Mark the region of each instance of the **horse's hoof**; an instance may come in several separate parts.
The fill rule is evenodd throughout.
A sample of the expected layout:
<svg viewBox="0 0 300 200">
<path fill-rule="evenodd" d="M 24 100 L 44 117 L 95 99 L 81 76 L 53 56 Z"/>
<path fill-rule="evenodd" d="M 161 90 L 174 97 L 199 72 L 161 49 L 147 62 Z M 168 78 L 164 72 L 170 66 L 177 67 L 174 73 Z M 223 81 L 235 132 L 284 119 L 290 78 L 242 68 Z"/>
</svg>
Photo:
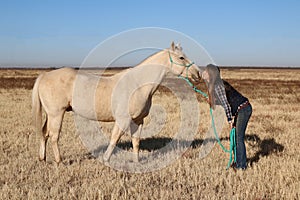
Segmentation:
<svg viewBox="0 0 300 200">
<path fill-rule="evenodd" d="M 104 165 L 109 167 L 110 165 L 110 161 L 109 163 L 110 159 L 104 156 L 103 156 L 102 160 Z"/>
<path fill-rule="evenodd" d="M 58 165 L 61 161 L 61 158 L 59 157 L 60 158 L 56 158 L 55 161 Z"/>
<path fill-rule="evenodd" d="M 62 162 L 60 161 L 55 161 L 55 162 L 57 165 L 57 166 Z"/>
<path fill-rule="evenodd" d="M 43 158 L 39 157 L 39 161 L 42 162 L 46 162 L 46 157 Z"/>
<path fill-rule="evenodd" d="M 135 158 L 133 161 L 136 163 L 139 163 L 140 159 L 139 161 L 139 158 Z"/>
<path fill-rule="evenodd" d="M 110 157 L 106 155 L 103 156 L 103 160 L 105 163 L 109 162 Z"/>
</svg>

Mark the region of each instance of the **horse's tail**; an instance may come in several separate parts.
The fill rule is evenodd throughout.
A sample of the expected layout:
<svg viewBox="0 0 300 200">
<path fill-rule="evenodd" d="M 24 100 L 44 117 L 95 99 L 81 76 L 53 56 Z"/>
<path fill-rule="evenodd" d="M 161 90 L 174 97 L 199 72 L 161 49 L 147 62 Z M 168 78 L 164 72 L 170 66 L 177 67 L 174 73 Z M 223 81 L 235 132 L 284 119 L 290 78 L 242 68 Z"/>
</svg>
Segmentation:
<svg viewBox="0 0 300 200">
<path fill-rule="evenodd" d="M 36 80 L 33 88 L 32 95 L 32 113 L 33 125 L 35 128 L 37 133 L 41 134 L 42 132 L 42 106 L 39 94 L 39 89 L 40 81 L 43 76 L 43 74 L 41 74 Z"/>
</svg>

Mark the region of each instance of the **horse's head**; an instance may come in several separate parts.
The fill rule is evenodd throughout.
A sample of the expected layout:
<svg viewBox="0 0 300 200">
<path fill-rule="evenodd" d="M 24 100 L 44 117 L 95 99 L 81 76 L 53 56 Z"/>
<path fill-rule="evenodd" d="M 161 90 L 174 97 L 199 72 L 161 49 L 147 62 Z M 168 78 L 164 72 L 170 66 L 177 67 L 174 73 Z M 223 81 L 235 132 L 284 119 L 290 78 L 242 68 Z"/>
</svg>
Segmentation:
<svg viewBox="0 0 300 200">
<path fill-rule="evenodd" d="M 186 56 L 183 52 L 181 47 L 180 44 L 175 45 L 173 41 L 171 44 L 171 47 L 168 49 L 167 50 L 169 58 L 171 72 L 179 76 L 182 76 L 193 80 L 194 81 L 198 82 L 200 79 L 198 66 L 188 58 Z"/>
</svg>

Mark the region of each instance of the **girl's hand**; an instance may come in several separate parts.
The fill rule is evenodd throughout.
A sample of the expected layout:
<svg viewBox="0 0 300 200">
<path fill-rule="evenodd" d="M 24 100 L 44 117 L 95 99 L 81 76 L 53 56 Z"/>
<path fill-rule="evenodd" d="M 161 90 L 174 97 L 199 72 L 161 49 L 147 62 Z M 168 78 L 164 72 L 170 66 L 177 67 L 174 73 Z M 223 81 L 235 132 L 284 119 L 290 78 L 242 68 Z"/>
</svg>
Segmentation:
<svg viewBox="0 0 300 200">
<path fill-rule="evenodd" d="M 232 119 L 230 122 L 229 120 L 229 125 L 232 130 L 233 127 L 234 122 L 233 124 L 234 121 Z"/>
<path fill-rule="evenodd" d="M 234 126 L 233 127 L 234 122 L 233 124 L 234 120 L 232 120 L 228 122 L 231 130 Z M 228 138 L 230 141 L 230 131 L 228 134 Z"/>
<path fill-rule="evenodd" d="M 229 124 L 231 129 L 235 127 L 235 122 L 234 124 L 235 120 L 235 117 L 233 116 L 231 121 L 229 121 Z"/>
<path fill-rule="evenodd" d="M 205 98 L 206 101 L 209 105 L 210 103 L 209 98 Z"/>
</svg>

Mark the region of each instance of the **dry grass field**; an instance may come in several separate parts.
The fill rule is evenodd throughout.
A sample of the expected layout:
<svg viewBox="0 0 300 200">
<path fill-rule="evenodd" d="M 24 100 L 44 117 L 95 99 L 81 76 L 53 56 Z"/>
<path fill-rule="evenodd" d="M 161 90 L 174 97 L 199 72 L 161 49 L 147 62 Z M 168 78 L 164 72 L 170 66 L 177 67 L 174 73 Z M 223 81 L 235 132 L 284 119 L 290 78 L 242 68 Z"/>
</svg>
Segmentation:
<svg viewBox="0 0 300 200">
<path fill-rule="evenodd" d="M 299 138 L 300 122 L 300 69 L 222 69 L 222 77 L 227 80 L 242 93 L 249 98 L 253 108 L 253 112 L 246 134 L 246 144 L 249 168 L 245 171 L 225 170 L 229 156 L 223 152 L 219 146 L 215 145 L 210 154 L 203 159 L 199 159 L 199 150 L 208 126 L 209 119 L 208 107 L 203 98 L 198 96 L 201 115 L 198 131 L 195 136 L 194 141 L 186 153 L 170 165 L 162 169 L 146 173 L 132 173 L 120 171 L 106 166 L 89 154 L 76 132 L 72 113 L 66 113 L 59 143 L 62 156 L 62 164 L 55 164 L 51 146 L 47 147 L 48 155 L 46 163 L 38 161 L 38 153 L 39 143 L 31 123 L 31 91 L 35 79 L 42 70 L 6 70 L 2 69 L 0 75 L 0 199 L 169 199 L 300 199 L 300 142 Z M 154 96 L 153 103 L 162 105 L 168 112 L 166 119 L 166 124 L 159 134 L 141 141 L 141 151 L 155 151 L 171 139 L 180 119 L 178 112 L 176 98 L 168 91 L 161 88 Z M 125 136 L 120 142 L 119 147 L 131 151 L 130 140 Z M 229 129 L 226 125 L 221 135 L 222 141 L 227 148 L 229 144 L 227 136 Z M 103 128 L 108 134 L 112 124 L 103 124 Z"/>
</svg>

